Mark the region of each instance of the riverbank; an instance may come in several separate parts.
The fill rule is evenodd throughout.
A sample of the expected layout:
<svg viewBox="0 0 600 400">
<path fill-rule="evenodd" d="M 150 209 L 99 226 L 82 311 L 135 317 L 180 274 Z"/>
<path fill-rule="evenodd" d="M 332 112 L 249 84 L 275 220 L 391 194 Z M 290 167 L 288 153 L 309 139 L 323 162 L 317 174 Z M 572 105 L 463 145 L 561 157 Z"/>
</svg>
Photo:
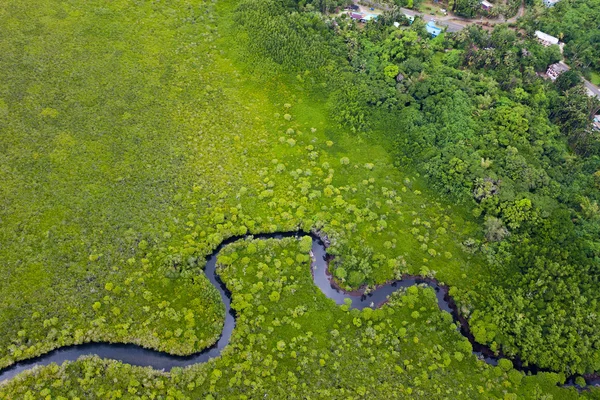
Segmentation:
<svg viewBox="0 0 600 400">
<path fill-rule="evenodd" d="M 83 356 L 98 356 L 104 358 L 109 358 L 139 366 L 149 366 L 155 369 L 171 370 L 172 368 L 197 365 L 218 357 L 229 343 L 232 336 L 236 313 L 231 306 L 232 293 L 221 279 L 219 271 L 225 272 L 227 270 L 217 268 L 218 256 L 224 249 L 226 254 L 231 254 L 232 245 L 246 244 L 250 245 L 260 242 L 287 239 L 310 239 L 310 252 L 314 257 L 311 263 L 312 280 L 326 298 L 333 300 L 338 305 L 344 305 L 356 310 L 379 308 L 390 300 L 398 298 L 397 293 L 404 293 L 410 287 L 417 289 L 415 285 L 426 285 L 435 290 L 437 306 L 442 310 L 450 313 L 462 332 L 469 331 L 468 322 L 459 315 L 456 306 L 448 293 L 448 288 L 439 284 L 436 280 L 430 278 L 412 277 L 407 276 L 400 281 L 395 281 L 371 291 L 368 295 L 357 293 L 351 294 L 345 293 L 336 286 L 327 274 L 328 257 L 325 245 L 317 235 L 294 231 L 292 232 L 233 237 L 223 241 L 207 259 L 205 271 L 208 278 L 221 295 L 227 314 L 231 316 L 226 321 L 223 333 L 217 345 L 198 354 L 188 357 L 178 357 L 133 346 L 122 345 L 92 344 L 74 347 L 48 355 L 11 369 L 0 371 L 0 380 L 10 379 L 18 372 L 28 371 L 37 372 L 40 366 L 59 361 L 73 361 Z M 487 364 L 496 365 L 499 360 L 494 357 L 485 357 Z M 299 240 L 300 248 L 308 249 L 303 240 Z M 473 354 L 479 356 L 479 349 L 472 347 Z M 526 372 L 531 373 L 534 369 L 528 368 Z M 472 336 L 468 339 L 473 340 Z"/>
</svg>

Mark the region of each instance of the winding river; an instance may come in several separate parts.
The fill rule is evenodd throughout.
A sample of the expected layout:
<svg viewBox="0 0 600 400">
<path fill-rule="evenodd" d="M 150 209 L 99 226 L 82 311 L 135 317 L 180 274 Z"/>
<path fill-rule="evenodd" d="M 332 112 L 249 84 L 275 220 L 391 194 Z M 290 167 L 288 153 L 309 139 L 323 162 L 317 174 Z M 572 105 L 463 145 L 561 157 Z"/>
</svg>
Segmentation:
<svg viewBox="0 0 600 400">
<path fill-rule="evenodd" d="M 112 359 L 136 366 L 150 367 L 160 370 L 169 371 L 175 367 L 182 367 L 205 362 L 220 355 L 223 348 L 229 343 L 235 324 L 235 312 L 231 307 L 231 294 L 216 272 L 217 256 L 225 246 L 239 240 L 250 239 L 280 239 L 293 237 L 300 238 L 308 236 L 312 237 L 312 247 L 311 254 L 313 261 L 311 265 L 313 280 L 316 286 L 330 299 L 340 305 L 350 298 L 352 308 L 362 309 L 368 307 L 377 308 L 387 301 L 388 296 L 399 289 L 421 284 L 427 285 L 435 290 L 439 308 L 451 314 L 460 332 L 473 344 L 473 352 L 481 359 L 491 365 L 496 365 L 500 356 L 496 356 L 490 349 L 476 342 L 470 331 L 467 320 L 459 314 L 456 305 L 448 293 L 448 287 L 440 284 L 434 279 L 405 275 L 402 280 L 388 283 L 367 294 L 362 291 L 347 293 L 337 287 L 332 281 L 328 271 L 328 256 L 326 251 L 327 245 L 317 234 L 302 232 L 286 232 L 232 237 L 222 242 L 206 259 L 205 273 L 212 285 L 216 287 L 225 306 L 226 316 L 223 330 L 221 336 L 213 346 L 191 356 L 177 356 L 131 344 L 92 343 L 62 347 L 35 358 L 18 362 L 0 371 L 0 382 L 10 379 L 19 373 L 31 369 L 36 366 L 42 366 L 54 363 L 60 364 L 66 361 L 76 361 L 80 356 L 95 355 L 101 358 Z M 518 359 L 513 361 L 515 368 L 525 372 L 534 373 L 542 370 L 535 367 L 525 367 Z M 587 377 L 588 386 L 600 384 L 600 377 Z M 565 385 L 573 385 L 574 378 L 570 378 Z"/>
</svg>

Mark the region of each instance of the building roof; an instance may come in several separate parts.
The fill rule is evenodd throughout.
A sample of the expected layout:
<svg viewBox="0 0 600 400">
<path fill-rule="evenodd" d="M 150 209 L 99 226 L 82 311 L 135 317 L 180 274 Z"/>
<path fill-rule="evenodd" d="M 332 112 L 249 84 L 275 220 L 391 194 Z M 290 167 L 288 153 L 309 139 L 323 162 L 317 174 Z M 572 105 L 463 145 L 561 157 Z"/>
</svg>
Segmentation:
<svg viewBox="0 0 600 400">
<path fill-rule="evenodd" d="M 482 0 L 481 3 L 482 6 L 489 8 L 493 7 L 493 4 L 485 0 Z"/>
<path fill-rule="evenodd" d="M 437 36 L 441 33 L 442 29 L 439 27 L 435 26 L 435 22 L 431 21 L 429 21 L 426 25 L 426 29 L 428 33 L 430 33 L 433 37 Z"/>
<path fill-rule="evenodd" d="M 375 20 L 379 17 L 377 15 L 373 14 L 369 14 L 365 16 L 360 19 L 366 22 L 373 20 Z"/>
<path fill-rule="evenodd" d="M 359 13 L 350 13 L 350 17 L 353 19 L 362 19 L 363 17 L 363 15 Z"/>
<path fill-rule="evenodd" d="M 550 65 L 548 69 L 550 69 L 559 74 L 569 70 L 570 69 L 566 64 L 562 63 L 558 62 L 560 63 L 557 63 Z"/>
<path fill-rule="evenodd" d="M 559 2 L 561 0 L 544 0 L 544 4 L 548 6 L 552 6 Z"/>
<path fill-rule="evenodd" d="M 541 40 L 552 44 L 558 44 L 559 40 L 558 38 L 552 36 L 538 30 L 535 32 L 536 37 Z"/>
</svg>

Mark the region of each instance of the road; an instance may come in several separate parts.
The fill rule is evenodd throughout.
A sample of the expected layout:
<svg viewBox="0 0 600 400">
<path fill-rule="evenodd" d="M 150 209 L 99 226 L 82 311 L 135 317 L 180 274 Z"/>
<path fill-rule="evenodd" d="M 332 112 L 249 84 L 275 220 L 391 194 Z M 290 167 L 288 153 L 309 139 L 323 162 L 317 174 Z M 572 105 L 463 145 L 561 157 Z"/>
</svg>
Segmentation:
<svg viewBox="0 0 600 400">
<path fill-rule="evenodd" d="M 456 16 L 446 16 L 438 17 L 426 14 L 405 8 L 401 8 L 402 12 L 411 16 L 420 16 L 425 22 L 433 21 L 437 24 L 446 26 L 448 32 L 457 32 L 463 29 L 468 25 L 469 21 L 456 21 Z M 355 2 L 359 7 L 362 14 L 374 14 L 376 15 L 381 14 L 382 10 L 389 10 L 388 6 L 383 5 L 373 2 L 370 3 L 375 9 L 371 11 L 370 7 L 361 5 Z"/>
<path fill-rule="evenodd" d="M 464 25 L 458 22 L 453 21 L 454 17 L 450 16 L 438 17 L 429 15 L 414 11 L 409 9 L 401 8 L 402 12 L 408 15 L 413 16 L 420 16 L 425 22 L 433 21 L 437 24 L 446 26 L 448 32 L 457 32 L 465 28 L 466 24 Z"/>
<path fill-rule="evenodd" d="M 592 97 L 594 95 L 599 98 L 600 98 L 600 89 L 587 80 L 583 78 L 582 78 L 584 85 Z"/>
</svg>

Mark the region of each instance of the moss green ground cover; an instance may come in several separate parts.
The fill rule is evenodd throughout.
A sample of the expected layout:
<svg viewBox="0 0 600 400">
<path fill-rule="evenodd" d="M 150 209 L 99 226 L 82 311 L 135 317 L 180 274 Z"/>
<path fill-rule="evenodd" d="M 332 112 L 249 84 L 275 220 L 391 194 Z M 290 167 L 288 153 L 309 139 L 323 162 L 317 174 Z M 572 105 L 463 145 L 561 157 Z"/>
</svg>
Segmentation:
<svg viewBox="0 0 600 400">
<path fill-rule="evenodd" d="M 197 1 L 175 1 L 168 4 L 96 1 L 59 3 L 6 1 L 0 7 L 2 26 L 0 104 L 2 191 L 0 269 L 0 367 L 65 345 L 90 341 L 132 342 L 178 354 L 189 354 L 213 344 L 221 331 L 223 312 L 218 295 L 199 272 L 205 256 L 226 237 L 251 232 L 320 228 L 329 233 L 340 265 L 357 265 L 348 276 L 338 275 L 347 285 L 382 282 L 405 272 L 429 274 L 459 288 L 471 288 L 486 272 L 482 263 L 463 252 L 460 242 L 478 234 L 475 226 L 462 218 L 461 211 L 442 202 L 406 168 L 404 173 L 393 167 L 386 151 L 337 128 L 328 120 L 323 99 L 279 74 L 250 75 L 239 59 L 244 42 L 233 36 L 230 15 L 235 2 L 220 2 L 217 7 Z M 241 314 L 232 345 L 218 361 L 168 375 L 97 359 L 41 369 L 1 388 L 0 398 L 48 395 L 84 398 L 153 395 L 197 398 L 210 392 L 213 397 L 280 395 L 277 382 L 285 382 L 298 396 L 311 392 L 313 397 L 380 397 L 391 388 L 395 396 L 501 398 L 517 392 L 534 396 L 554 392 L 559 399 L 576 394 L 554 387 L 558 377 L 551 375 L 522 379 L 515 371 L 492 368 L 474 359 L 426 290 L 399 297 L 375 317 L 354 315 L 330 304 L 312 285 L 305 258 L 296 258 L 293 244 L 271 244 L 243 261 L 224 260 L 226 281 L 236 295 L 234 306 Z M 281 293 L 281 301 L 269 303 L 272 288 Z M 248 252 L 243 245 L 235 246 L 239 253 Z"/>
</svg>

